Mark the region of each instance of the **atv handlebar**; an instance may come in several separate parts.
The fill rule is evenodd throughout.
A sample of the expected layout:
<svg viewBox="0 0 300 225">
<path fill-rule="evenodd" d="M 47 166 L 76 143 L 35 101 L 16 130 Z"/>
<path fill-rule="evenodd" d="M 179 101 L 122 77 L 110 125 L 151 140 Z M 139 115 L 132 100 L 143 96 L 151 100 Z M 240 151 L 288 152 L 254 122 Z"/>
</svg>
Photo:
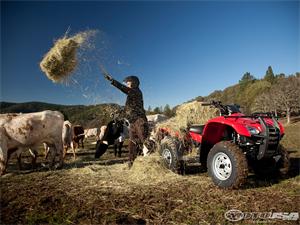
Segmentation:
<svg viewBox="0 0 300 225">
<path fill-rule="evenodd" d="M 201 106 L 210 106 L 213 105 L 209 102 L 203 102 L 202 101 Z"/>
<path fill-rule="evenodd" d="M 209 102 L 202 102 L 201 105 L 204 106 L 213 106 L 218 107 L 223 106 L 221 102 L 222 101 L 215 101 L 213 100 Z"/>
<path fill-rule="evenodd" d="M 211 106 L 216 108 L 220 110 L 221 115 L 231 115 L 233 113 L 238 113 L 240 112 L 239 107 L 238 105 L 223 105 L 221 101 L 214 101 L 214 100 L 210 102 L 204 102 L 200 104 L 203 106 Z"/>
</svg>

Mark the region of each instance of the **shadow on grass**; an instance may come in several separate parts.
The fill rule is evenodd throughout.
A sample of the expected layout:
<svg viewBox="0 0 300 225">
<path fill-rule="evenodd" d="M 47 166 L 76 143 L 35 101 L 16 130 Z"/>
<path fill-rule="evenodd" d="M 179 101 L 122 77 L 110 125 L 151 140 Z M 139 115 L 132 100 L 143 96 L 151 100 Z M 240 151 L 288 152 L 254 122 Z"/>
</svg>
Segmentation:
<svg viewBox="0 0 300 225">
<path fill-rule="evenodd" d="M 240 188 L 243 189 L 252 189 L 262 187 L 266 187 L 274 185 L 279 183 L 290 178 L 292 178 L 298 176 L 300 173 L 300 158 L 292 158 L 294 157 L 290 158 L 290 166 L 288 174 L 284 176 L 278 175 L 280 174 L 275 174 L 268 177 L 261 177 L 254 174 L 250 174 L 247 179 L 247 181 L 243 187 Z"/>
<path fill-rule="evenodd" d="M 128 151 L 124 150 L 122 152 L 123 157 L 118 157 L 114 158 L 113 152 L 114 152 L 112 148 L 109 148 L 105 154 L 99 159 L 95 159 L 94 156 L 95 151 L 85 150 L 80 149 L 76 154 L 76 158 L 74 161 L 72 151 L 68 151 L 65 158 L 64 163 L 62 170 L 66 170 L 76 168 L 81 168 L 92 165 L 99 165 L 108 166 L 116 164 L 120 164 L 124 163 L 128 161 Z M 37 172 L 58 171 L 61 169 L 49 169 L 49 160 L 44 158 L 44 157 L 41 153 L 38 157 L 35 168 L 34 169 L 31 163 L 31 157 L 27 155 L 22 156 L 22 169 L 20 170 L 17 163 L 16 159 L 10 160 L 8 164 L 6 176 L 11 176 L 15 175 L 28 174 Z"/>
<path fill-rule="evenodd" d="M 77 160 L 73 162 L 66 163 L 63 168 L 64 169 L 82 168 L 87 166 L 94 165 L 111 166 L 111 165 L 120 164 L 126 163 L 128 160 L 127 158 L 115 158 L 117 159 L 101 160 L 94 159 L 86 160 Z"/>
<path fill-rule="evenodd" d="M 94 165 L 109 166 L 117 164 L 122 164 L 128 162 L 128 151 L 123 151 L 123 157 L 112 158 L 114 157 L 112 147 L 99 159 L 94 159 L 94 151 L 78 151 L 76 160 L 73 160 L 73 156 L 70 151 L 67 155 L 66 160 L 62 169 L 67 170 L 77 168 L 83 168 L 87 166 Z M 250 173 L 245 184 L 240 189 L 252 189 L 262 187 L 266 187 L 271 186 L 287 179 L 295 177 L 300 174 L 300 157 L 290 157 L 290 169 L 288 175 L 285 177 L 276 176 L 263 178 L 256 175 Z M 27 162 L 23 162 L 23 169 L 20 171 L 15 163 L 10 163 L 8 170 L 11 175 L 23 174 L 27 174 L 35 172 L 41 172 L 52 171 L 42 163 L 37 163 L 36 168 L 37 169 L 33 169 L 31 163 Z M 185 170 L 185 175 L 195 175 L 204 173 L 201 168 L 199 161 L 199 158 L 189 158 Z"/>
<path fill-rule="evenodd" d="M 253 174 L 250 173 L 245 184 L 240 188 L 242 189 L 252 189 L 262 187 L 266 187 L 271 186 L 274 184 L 280 183 L 282 181 L 298 176 L 300 173 L 300 158 L 296 158 L 292 157 L 290 159 L 290 168 L 288 174 L 284 177 L 274 174 L 274 176 L 266 177 L 260 177 L 252 173 Z M 186 165 L 185 171 L 185 175 L 194 175 L 202 173 L 203 174 L 204 173 L 201 169 L 201 167 L 199 163 L 198 164 L 194 162 Z"/>
</svg>

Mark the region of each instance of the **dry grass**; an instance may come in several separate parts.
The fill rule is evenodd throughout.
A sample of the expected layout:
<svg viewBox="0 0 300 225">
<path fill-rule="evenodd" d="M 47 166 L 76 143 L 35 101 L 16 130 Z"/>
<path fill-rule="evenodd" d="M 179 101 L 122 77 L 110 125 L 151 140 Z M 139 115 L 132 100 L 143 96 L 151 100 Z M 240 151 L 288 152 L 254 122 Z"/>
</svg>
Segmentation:
<svg viewBox="0 0 300 225">
<path fill-rule="evenodd" d="M 291 151 L 293 152 L 293 154 L 291 154 L 300 158 L 300 140 L 299 136 L 300 132 L 300 121 L 297 121 L 285 126 L 284 125 L 286 135 L 284 137 L 282 140 L 282 144 Z"/>
<path fill-rule="evenodd" d="M 1 224 L 146 224 L 232 224 L 224 218 L 224 213 L 231 209 L 238 209 L 244 212 L 299 212 L 300 181 L 299 172 L 287 179 L 265 180 L 259 179 L 253 175 L 249 176 L 246 184 L 240 190 L 225 190 L 215 187 L 206 173 L 200 173 L 194 174 L 193 165 L 188 168 L 188 175 L 180 176 L 169 172 L 162 167 L 156 155 L 149 158 L 138 158 L 130 171 L 126 165 L 127 153 L 121 158 L 114 158 L 110 150 L 99 160 L 93 159 L 94 145 L 88 143 L 95 140 L 89 140 L 84 149 L 80 149 L 77 153 L 78 158 L 74 162 L 71 152 L 67 157 L 66 164 L 62 170 L 50 171 L 43 169 L 39 171 L 26 170 L 21 173 L 16 172 L 8 174 L 0 178 L 1 192 L 0 202 L 1 206 Z M 295 224 L 295 221 L 283 221 L 279 220 L 271 221 L 243 220 L 237 224 L 251 224 L 255 222 L 262 224 Z M 10 165 L 10 172 L 16 162 L 12 161 Z M 287 132 L 286 139 L 290 136 Z"/>
<path fill-rule="evenodd" d="M 153 224 L 229 224 L 224 217 L 224 213 L 230 209 L 237 209 L 247 212 L 297 212 L 299 205 L 299 177 L 283 181 L 277 184 L 269 181 L 259 181 L 252 179 L 243 190 L 228 191 L 220 189 L 214 186 L 206 174 L 183 176 L 165 176 L 160 173 L 161 178 L 149 176 L 139 181 L 131 177 L 132 173 L 127 168 L 126 164 L 119 164 L 109 166 L 91 165 L 80 168 L 65 169 L 60 171 L 52 171 L 9 176 L 1 178 L 1 218 L 2 224 L 39 224 L 43 223 L 58 224 L 123 224 L 138 224 L 138 220 Z M 242 224 L 247 224 L 252 221 L 242 221 Z M 277 224 L 283 224 L 279 220 Z"/>
</svg>

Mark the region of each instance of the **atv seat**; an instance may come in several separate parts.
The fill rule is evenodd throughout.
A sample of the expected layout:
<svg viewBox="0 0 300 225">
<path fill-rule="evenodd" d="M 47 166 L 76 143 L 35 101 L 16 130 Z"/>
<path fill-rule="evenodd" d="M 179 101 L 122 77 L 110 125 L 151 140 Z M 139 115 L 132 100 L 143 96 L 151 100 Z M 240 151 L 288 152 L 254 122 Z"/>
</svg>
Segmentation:
<svg viewBox="0 0 300 225">
<path fill-rule="evenodd" d="M 192 125 L 189 129 L 189 131 L 197 134 L 202 134 L 203 130 L 205 125 Z"/>
</svg>

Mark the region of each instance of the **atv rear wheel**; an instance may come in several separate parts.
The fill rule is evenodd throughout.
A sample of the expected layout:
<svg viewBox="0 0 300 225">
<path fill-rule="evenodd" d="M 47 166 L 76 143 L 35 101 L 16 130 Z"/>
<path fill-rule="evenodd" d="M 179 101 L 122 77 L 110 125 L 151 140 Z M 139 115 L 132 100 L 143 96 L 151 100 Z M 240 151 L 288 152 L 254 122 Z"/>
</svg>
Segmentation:
<svg viewBox="0 0 300 225">
<path fill-rule="evenodd" d="M 229 141 L 223 141 L 214 145 L 208 154 L 207 162 L 208 172 L 209 175 L 212 179 L 214 183 L 218 186 L 222 188 L 237 188 L 241 186 L 245 181 L 248 175 L 248 166 L 246 158 L 241 149 L 237 146 Z"/>
<path fill-rule="evenodd" d="M 164 166 L 169 169 L 176 173 L 180 174 L 184 174 L 184 170 L 185 170 L 184 166 L 184 162 L 182 158 L 182 153 L 180 147 L 180 143 L 177 139 L 169 137 L 165 137 L 161 142 L 160 148 L 159 152 Z"/>
</svg>

